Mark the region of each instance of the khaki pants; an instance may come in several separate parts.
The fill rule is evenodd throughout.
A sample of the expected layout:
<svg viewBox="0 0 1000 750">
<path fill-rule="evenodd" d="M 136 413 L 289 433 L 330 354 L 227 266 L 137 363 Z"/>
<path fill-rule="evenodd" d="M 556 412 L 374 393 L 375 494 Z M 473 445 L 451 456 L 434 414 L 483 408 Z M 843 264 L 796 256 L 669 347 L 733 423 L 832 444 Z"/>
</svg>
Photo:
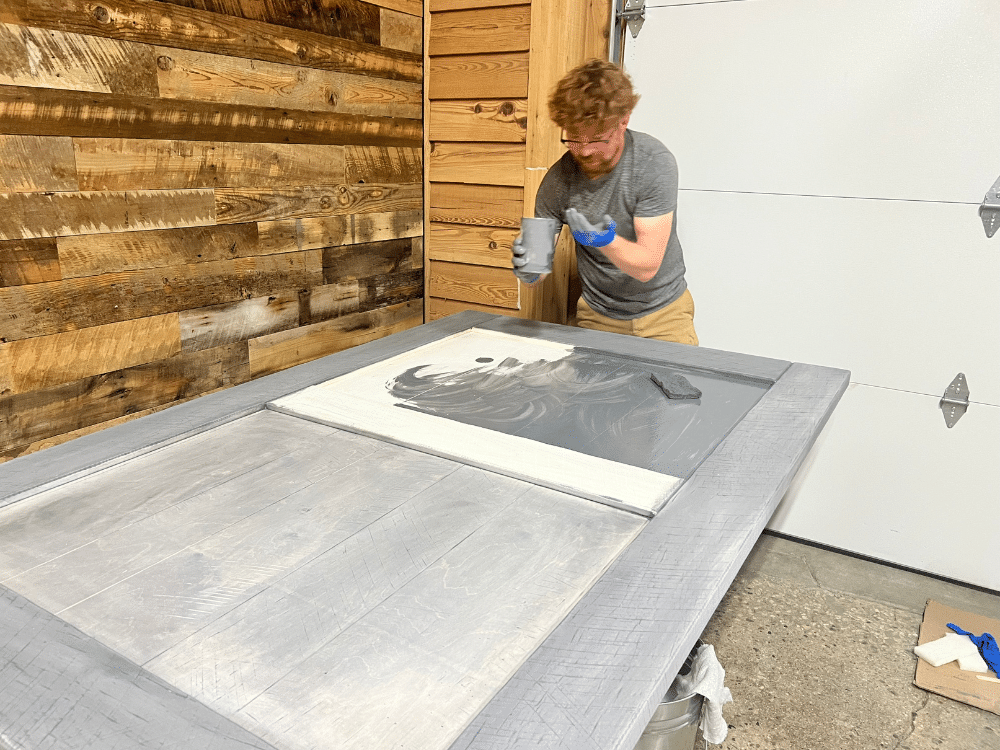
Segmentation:
<svg viewBox="0 0 1000 750">
<path fill-rule="evenodd" d="M 583 328 L 601 330 L 698 346 L 699 341 L 693 325 L 694 309 L 693 297 L 686 289 L 678 299 L 666 306 L 646 316 L 629 320 L 620 320 L 607 317 L 593 310 L 581 297 L 578 302 L 576 325 Z"/>
</svg>

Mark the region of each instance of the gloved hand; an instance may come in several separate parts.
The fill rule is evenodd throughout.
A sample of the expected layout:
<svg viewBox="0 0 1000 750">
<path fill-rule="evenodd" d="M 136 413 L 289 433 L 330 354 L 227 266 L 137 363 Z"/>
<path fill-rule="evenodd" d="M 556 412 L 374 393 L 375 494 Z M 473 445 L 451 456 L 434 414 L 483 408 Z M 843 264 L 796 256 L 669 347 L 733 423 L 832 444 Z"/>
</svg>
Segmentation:
<svg viewBox="0 0 1000 750">
<path fill-rule="evenodd" d="M 606 214 L 601 223 L 597 226 L 592 225 L 581 212 L 574 208 L 568 208 L 565 213 L 566 222 L 571 228 L 574 238 L 580 243 L 587 246 L 597 248 L 605 247 L 615 239 L 616 224 L 610 216 Z"/>
<path fill-rule="evenodd" d="M 537 273 L 529 273 L 521 271 L 520 268 L 527 264 L 526 250 L 523 245 L 520 233 L 512 243 L 512 263 L 515 276 L 524 283 L 528 284 L 532 284 L 538 281 L 541 275 Z"/>
</svg>

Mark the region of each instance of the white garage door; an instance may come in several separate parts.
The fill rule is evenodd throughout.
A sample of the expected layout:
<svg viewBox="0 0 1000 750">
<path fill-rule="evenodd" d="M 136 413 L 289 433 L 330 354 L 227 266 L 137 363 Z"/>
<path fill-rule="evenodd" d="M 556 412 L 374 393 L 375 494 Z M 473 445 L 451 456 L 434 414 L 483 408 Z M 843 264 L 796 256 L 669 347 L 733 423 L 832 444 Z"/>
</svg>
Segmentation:
<svg viewBox="0 0 1000 750">
<path fill-rule="evenodd" d="M 991 0 L 845 0 L 826 4 L 796 0 L 733 0 L 694 3 L 657 1 L 648 6 L 639 38 L 627 37 L 623 62 L 642 96 L 630 126 L 662 139 L 679 160 L 681 190 L 677 218 L 702 345 L 850 369 L 853 383 L 771 523 L 773 530 L 1000 591 L 1000 390 L 1000 233 L 988 240 L 977 210 L 1000 171 L 1000 4 Z M 938 401 L 956 374 L 965 373 L 971 394 L 968 412 L 948 429 Z"/>
</svg>

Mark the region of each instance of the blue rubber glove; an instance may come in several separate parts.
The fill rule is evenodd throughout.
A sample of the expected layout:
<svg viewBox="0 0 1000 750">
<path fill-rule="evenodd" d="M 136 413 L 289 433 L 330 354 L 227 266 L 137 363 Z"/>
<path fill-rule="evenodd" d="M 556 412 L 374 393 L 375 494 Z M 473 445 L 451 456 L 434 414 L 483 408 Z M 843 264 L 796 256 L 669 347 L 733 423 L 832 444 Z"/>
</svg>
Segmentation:
<svg viewBox="0 0 1000 750">
<path fill-rule="evenodd" d="M 565 213 L 566 222 L 570 227 L 574 237 L 580 244 L 591 247 L 600 248 L 609 245 L 615 238 L 616 222 L 606 213 L 601 223 L 597 226 L 592 225 L 583 214 L 574 208 L 568 208 Z"/>
<path fill-rule="evenodd" d="M 983 659 L 994 673 L 1000 676 L 1000 649 L 993 635 L 986 633 L 978 637 L 960 628 L 954 624 L 948 622 L 947 627 L 959 634 L 968 636 L 976 645 Z"/>
<path fill-rule="evenodd" d="M 537 273 L 529 273 L 521 271 L 520 268 L 528 263 L 526 255 L 526 251 L 523 245 L 520 233 L 512 243 L 512 263 L 515 276 L 524 283 L 529 284 L 533 284 L 538 281 L 541 275 Z"/>
</svg>

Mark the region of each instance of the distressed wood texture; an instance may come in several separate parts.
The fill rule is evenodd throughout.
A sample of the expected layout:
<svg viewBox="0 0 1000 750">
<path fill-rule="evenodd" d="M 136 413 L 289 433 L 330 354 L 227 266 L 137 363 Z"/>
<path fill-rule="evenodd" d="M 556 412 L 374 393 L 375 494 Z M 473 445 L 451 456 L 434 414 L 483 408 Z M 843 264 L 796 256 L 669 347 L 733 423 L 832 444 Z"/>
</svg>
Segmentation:
<svg viewBox="0 0 1000 750">
<path fill-rule="evenodd" d="M 213 187 L 252 187 L 339 184 L 345 182 L 345 146 L 263 143 L 240 143 L 130 139 L 76 138 L 72 140 L 81 191 L 110 191 L 126 189 L 138 183 L 150 189 L 183 189 Z"/>
<path fill-rule="evenodd" d="M 431 260 L 430 265 L 428 293 L 433 297 L 470 302 L 483 305 L 517 309 L 519 300 L 518 283 L 512 272 L 506 269 L 474 265 L 463 263 L 453 263 Z"/>
<path fill-rule="evenodd" d="M 250 379 L 250 341 L 303 330 L 304 356 L 295 343 L 254 348 L 259 374 L 387 334 L 402 325 L 394 318 L 383 325 L 357 318 L 362 334 L 336 336 L 318 326 L 423 298 L 422 132 L 423 128 L 422 2 L 411 0 L 1 0 L 0 5 L 0 398 L 4 398 L 0 462 Z"/>
<path fill-rule="evenodd" d="M 513 241 L 518 236 L 518 230 L 450 224 L 432 222 L 429 227 L 427 255 L 431 259 L 507 268 L 512 268 L 512 260 L 511 249 Z"/>
<path fill-rule="evenodd" d="M 506 6 L 484 10 L 478 9 L 463 11 L 432 13 L 431 21 L 429 54 L 433 56 L 447 55 L 525 51 L 529 49 L 531 6 Z"/>
<path fill-rule="evenodd" d="M 419 82 L 422 78 L 420 57 L 415 54 L 240 18 L 148 0 L 6 0 L 0 8 L 0 22 L 129 41 L 337 71 L 356 73 L 378 77 Z"/>
<path fill-rule="evenodd" d="M 434 142 L 431 147 L 428 167 L 430 180 L 434 182 L 442 182 L 518 186 L 523 186 L 525 179 L 525 148 L 522 144 Z"/>
<path fill-rule="evenodd" d="M 481 186 L 441 183 L 433 183 L 431 191 L 429 221 L 491 226 L 505 228 L 519 228 L 523 209 L 522 190 L 511 187 Z"/>
<path fill-rule="evenodd" d="M 421 123 L 413 119 L 377 117 L 206 102 L 186 102 L 108 94 L 71 92 L 0 86 L 0 132 L 30 135 L 108 137 L 250 142 L 416 146 L 421 140 Z"/>
</svg>

